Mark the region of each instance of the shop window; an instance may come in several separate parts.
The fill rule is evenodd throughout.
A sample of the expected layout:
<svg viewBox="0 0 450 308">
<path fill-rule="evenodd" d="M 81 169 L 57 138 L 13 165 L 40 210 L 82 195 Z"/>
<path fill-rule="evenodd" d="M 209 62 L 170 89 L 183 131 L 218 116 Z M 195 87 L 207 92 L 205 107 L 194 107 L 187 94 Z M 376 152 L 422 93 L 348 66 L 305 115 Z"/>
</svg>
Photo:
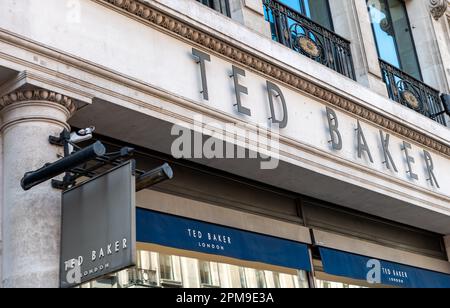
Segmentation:
<svg viewBox="0 0 450 308">
<path fill-rule="evenodd" d="M 199 261 L 200 279 L 201 284 L 204 285 L 212 285 L 212 281 L 211 272 L 210 263 L 205 261 Z"/>
<path fill-rule="evenodd" d="M 327 281 L 316 279 L 316 288 L 338 289 L 343 289 L 362 288 L 366 288 L 366 287 L 350 284 L 341 282 Z"/>
<path fill-rule="evenodd" d="M 240 286 L 242 288 L 246 288 L 248 287 L 247 284 L 246 280 L 245 269 L 241 267 L 239 269 Z"/>
<path fill-rule="evenodd" d="M 231 16 L 229 1 L 230 0 L 196 0 L 199 2 L 223 14 L 229 17 Z"/>
<path fill-rule="evenodd" d="M 368 0 L 367 2 L 379 56 L 384 61 L 412 76 L 422 81 L 422 77 L 419 65 L 410 25 L 404 1 L 400 0 Z"/>
<path fill-rule="evenodd" d="M 127 271 L 127 278 L 126 276 L 127 281 L 121 286 L 125 287 L 156 287 L 158 286 L 157 279 L 157 272 L 155 271 L 139 268 L 135 268 Z"/>
<path fill-rule="evenodd" d="M 281 288 L 280 276 L 279 273 L 275 273 L 273 274 L 274 286 L 276 288 Z"/>
<path fill-rule="evenodd" d="M 160 255 L 160 275 L 161 279 L 166 280 L 174 280 L 173 266 L 172 262 L 172 258 L 173 257 L 161 254 Z"/>
<path fill-rule="evenodd" d="M 93 282 L 83 285 L 83 288 L 176 288 L 184 287 L 187 288 L 197 288 L 201 287 L 212 288 L 308 288 L 308 284 L 306 279 L 307 273 L 303 271 L 298 272 L 298 275 L 291 273 L 282 273 L 266 270 L 259 270 L 246 267 L 191 258 L 170 255 L 160 254 L 154 252 L 138 251 L 137 267 L 125 270 Z"/>
<path fill-rule="evenodd" d="M 258 270 L 257 269 L 256 274 L 257 288 L 265 288 L 267 287 L 265 275 L 264 271 Z"/>
</svg>

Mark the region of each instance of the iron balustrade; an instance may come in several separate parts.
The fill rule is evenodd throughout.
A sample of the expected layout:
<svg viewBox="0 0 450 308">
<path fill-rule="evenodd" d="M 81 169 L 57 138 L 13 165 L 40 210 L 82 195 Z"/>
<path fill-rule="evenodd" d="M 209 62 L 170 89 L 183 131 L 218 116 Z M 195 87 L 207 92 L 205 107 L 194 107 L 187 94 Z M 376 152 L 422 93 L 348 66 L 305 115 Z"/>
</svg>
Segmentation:
<svg viewBox="0 0 450 308">
<path fill-rule="evenodd" d="M 263 0 L 264 9 L 266 18 L 271 24 L 272 36 L 274 40 L 336 71 L 337 72 L 350 78 L 356 80 L 350 45 L 350 42 L 298 12 L 275 0 Z"/>
<path fill-rule="evenodd" d="M 391 99 L 432 119 L 441 124 L 446 126 L 446 121 L 443 107 L 439 91 L 432 88 L 421 81 L 411 76 L 388 63 L 380 59 L 380 64 L 384 82 L 386 83 L 389 96 Z"/>
</svg>

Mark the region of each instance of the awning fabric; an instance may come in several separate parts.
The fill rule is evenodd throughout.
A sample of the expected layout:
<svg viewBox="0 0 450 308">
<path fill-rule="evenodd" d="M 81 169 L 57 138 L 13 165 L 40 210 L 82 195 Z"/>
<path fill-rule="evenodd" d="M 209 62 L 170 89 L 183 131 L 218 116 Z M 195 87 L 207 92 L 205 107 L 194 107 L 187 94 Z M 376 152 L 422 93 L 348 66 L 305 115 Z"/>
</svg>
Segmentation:
<svg viewBox="0 0 450 308">
<path fill-rule="evenodd" d="M 320 252 L 324 271 L 329 274 L 344 277 L 366 281 L 370 283 L 377 283 L 383 285 L 408 288 L 450 288 L 450 275 L 436 272 L 414 267 L 386 261 L 358 255 L 350 253 L 327 248 L 320 247 Z"/>
<path fill-rule="evenodd" d="M 137 233 L 137 242 L 154 244 L 174 248 L 228 257 L 252 262 L 256 262 L 300 270 L 311 271 L 311 266 L 308 249 L 306 244 L 241 230 L 179 217 L 145 209 L 138 208 L 136 217 Z"/>
</svg>

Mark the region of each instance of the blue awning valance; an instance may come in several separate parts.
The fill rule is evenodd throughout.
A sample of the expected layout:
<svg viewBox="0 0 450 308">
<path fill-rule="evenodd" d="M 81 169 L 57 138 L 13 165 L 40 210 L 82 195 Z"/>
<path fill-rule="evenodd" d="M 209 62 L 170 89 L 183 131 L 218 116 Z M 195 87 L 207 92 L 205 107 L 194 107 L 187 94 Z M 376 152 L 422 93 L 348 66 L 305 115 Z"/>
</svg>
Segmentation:
<svg viewBox="0 0 450 308">
<path fill-rule="evenodd" d="M 311 271 L 311 267 L 308 249 L 306 244 L 255 233 L 184 218 L 139 208 L 136 215 L 137 237 L 138 242 L 155 244 L 173 248 L 223 256 L 253 262 L 257 262 L 299 270 Z"/>
<path fill-rule="evenodd" d="M 367 282 L 377 284 L 408 288 L 450 288 L 450 275 L 436 272 L 414 267 L 372 258 L 341 251 L 321 247 L 320 252 L 322 259 L 323 267 L 325 272 L 332 275 L 367 281 Z"/>
</svg>

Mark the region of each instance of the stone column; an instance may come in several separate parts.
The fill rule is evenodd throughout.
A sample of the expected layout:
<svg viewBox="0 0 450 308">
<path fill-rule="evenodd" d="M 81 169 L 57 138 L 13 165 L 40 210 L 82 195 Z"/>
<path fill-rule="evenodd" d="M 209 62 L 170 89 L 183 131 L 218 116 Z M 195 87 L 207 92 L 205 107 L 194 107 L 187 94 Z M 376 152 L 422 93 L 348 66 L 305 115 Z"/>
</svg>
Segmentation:
<svg viewBox="0 0 450 308">
<path fill-rule="evenodd" d="M 230 5 L 231 15 L 232 19 L 241 23 L 253 30 L 271 39 L 272 37 L 271 33 L 270 24 L 265 21 L 264 13 L 264 9 L 263 5 L 262 0 L 230 0 Z"/>
<path fill-rule="evenodd" d="M 49 135 L 58 136 L 64 128 L 69 128 L 67 121 L 70 116 L 75 110 L 75 106 L 71 99 L 60 94 L 40 89 L 32 89 L 13 93 L 0 98 L 0 128 L 3 138 L 3 215 L 3 258 L 2 262 L 3 280 L 3 287 L 58 287 L 59 265 L 61 192 L 52 188 L 50 182 L 44 183 L 28 191 L 23 191 L 20 185 L 20 181 L 25 172 L 35 170 L 41 167 L 46 163 L 58 160 L 58 155 L 62 155 L 62 148 L 48 144 Z"/>
</svg>

